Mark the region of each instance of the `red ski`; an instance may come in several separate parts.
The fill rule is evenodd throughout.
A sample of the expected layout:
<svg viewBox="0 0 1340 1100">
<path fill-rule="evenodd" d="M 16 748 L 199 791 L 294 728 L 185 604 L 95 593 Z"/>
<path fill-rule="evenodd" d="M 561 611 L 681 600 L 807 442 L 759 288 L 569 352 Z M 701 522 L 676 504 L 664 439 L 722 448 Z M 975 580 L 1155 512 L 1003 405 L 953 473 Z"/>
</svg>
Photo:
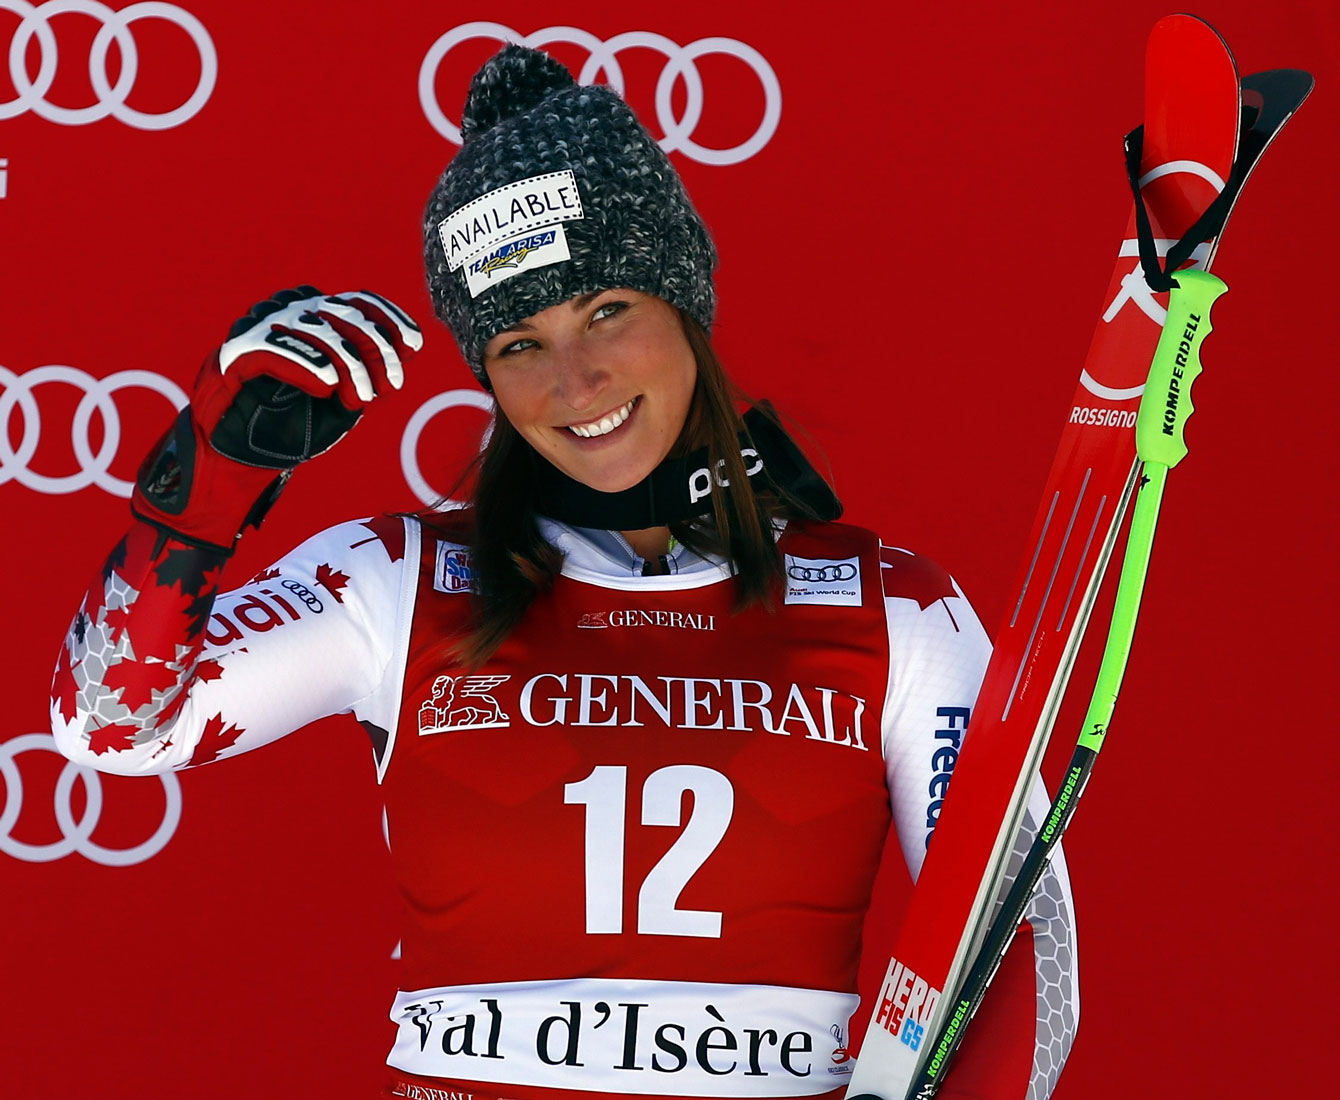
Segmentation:
<svg viewBox="0 0 1340 1100">
<path fill-rule="evenodd" d="M 1167 296 L 1150 291 L 1140 265 L 1134 209 L 1093 339 L 1004 620 L 995 635 L 995 647 L 935 833 L 901 929 L 888 955 L 886 970 L 847 1096 L 905 1097 L 943 1024 L 953 993 L 984 938 L 993 903 L 1000 894 L 1007 860 L 1135 481 L 1134 424 L 1140 396 L 1166 314 Z M 1146 54 L 1146 106 L 1139 182 L 1160 256 L 1181 239 L 1228 184 L 1235 163 L 1240 121 L 1239 79 L 1232 57 L 1215 31 L 1199 19 L 1181 14 L 1163 19 L 1153 28 Z M 1193 266 L 1209 267 L 1214 240 L 1191 252 Z"/>
</svg>

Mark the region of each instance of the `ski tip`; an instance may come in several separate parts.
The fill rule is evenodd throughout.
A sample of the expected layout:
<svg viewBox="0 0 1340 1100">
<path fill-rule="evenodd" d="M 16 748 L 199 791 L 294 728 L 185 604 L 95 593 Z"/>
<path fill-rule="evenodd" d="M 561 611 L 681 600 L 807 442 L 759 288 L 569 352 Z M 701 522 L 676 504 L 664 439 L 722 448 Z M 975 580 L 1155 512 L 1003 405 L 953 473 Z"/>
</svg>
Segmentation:
<svg viewBox="0 0 1340 1100">
<path fill-rule="evenodd" d="M 1241 85 L 1244 93 L 1255 93 L 1268 102 L 1285 104 L 1289 113 L 1294 112 L 1315 88 L 1315 79 L 1312 73 L 1297 69 L 1274 69 L 1242 76 Z"/>
<path fill-rule="evenodd" d="M 1222 37 L 1208 21 L 1202 17 L 1186 12 L 1180 12 L 1161 17 L 1155 24 L 1155 30 L 1170 30 L 1183 29 L 1190 33 L 1202 34 L 1206 31 L 1213 33 L 1222 41 Z"/>
<path fill-rule="evenodd" d="M 1175 52 L 1197 53 L 1207 50 L 1223 53 L 1236 72 L 1236 63 L 1227 42 L 1214 26 L 1201 17 L 1187 13 L 1177 13 L 1160 18 L 1151 30 L 1148 50 L 1169 49 Z"/>
</svg>

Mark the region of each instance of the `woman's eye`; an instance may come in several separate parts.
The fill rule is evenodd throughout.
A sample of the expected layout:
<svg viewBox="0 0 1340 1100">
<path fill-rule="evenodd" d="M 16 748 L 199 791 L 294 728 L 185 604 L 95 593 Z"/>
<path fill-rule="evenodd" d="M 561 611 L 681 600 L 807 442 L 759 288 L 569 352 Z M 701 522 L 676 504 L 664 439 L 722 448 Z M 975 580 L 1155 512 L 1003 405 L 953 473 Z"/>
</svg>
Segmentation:
<svg viewBox="0 0 1340 1100">
<path fill-rule="evenodd" d="M 530 339 L 521 339 L 510 343 L 501 348 L 496 354 L 500 357 L 518 353 L 525 350 L 529 347 L 535 345 L 535 341 Z"/>
<path fill-rule="evenodd" d="M 604 303 L 595 310 L 592 315 L 592 320 L 598 320 L 613 316 L 627 308 L 627 302 L 617 300 Z"/>
</svg>

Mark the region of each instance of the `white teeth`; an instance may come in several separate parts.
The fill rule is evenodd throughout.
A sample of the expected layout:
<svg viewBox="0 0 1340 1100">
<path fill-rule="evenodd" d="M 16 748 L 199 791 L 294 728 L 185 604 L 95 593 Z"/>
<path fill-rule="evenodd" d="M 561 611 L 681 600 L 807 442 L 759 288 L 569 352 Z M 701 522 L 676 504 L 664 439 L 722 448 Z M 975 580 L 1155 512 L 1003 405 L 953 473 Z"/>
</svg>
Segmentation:
<svg viewBox="0 0 1340 1100">
<path fill-rule="evenodd" d="M 620 409 L 597 422 L 581 425 L 569 425 L 570 430 L 584 438 L 592 438 L 607 434 L 622 424 L 628 417 L 637 401 L 636 397 Z"/>
</svg>

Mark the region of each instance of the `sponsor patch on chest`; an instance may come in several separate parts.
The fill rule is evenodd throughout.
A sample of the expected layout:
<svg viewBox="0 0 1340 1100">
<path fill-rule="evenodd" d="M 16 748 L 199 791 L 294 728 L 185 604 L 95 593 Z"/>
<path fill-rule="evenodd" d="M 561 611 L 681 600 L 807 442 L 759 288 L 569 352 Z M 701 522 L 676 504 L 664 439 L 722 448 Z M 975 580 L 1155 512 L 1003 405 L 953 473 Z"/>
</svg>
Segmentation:
<svg viewBox="0 0 1340 1100">
<path fill-rule="evenodd" d="M 862 605 L 860 569 L 859 557 L 839 559 L 813 559 L 787 554 L 785 558 L 787 585 L 784 603 L 789 604 L 805 604 L 858 607 Z"/>
<path fill-rule="evenodd" d="M 438 675 L 431 686 L 431 697 L 420 705 L 418 713 L 419 734 L 424 735 L 470 729 L 498 729 L 510 726 L 510 717 L 502 709 L 493 691 L 510 679 L 510 675 L 476 675 L 456 676 Z"/>
<path fill-rule="evenodd" d="M 439 540 L 437 544 L 433 586 L 436 591 L 452 594 L 469 592 L 473 586 L 474 578 L 470 549 L 465 545 Z"/>
</svg>

